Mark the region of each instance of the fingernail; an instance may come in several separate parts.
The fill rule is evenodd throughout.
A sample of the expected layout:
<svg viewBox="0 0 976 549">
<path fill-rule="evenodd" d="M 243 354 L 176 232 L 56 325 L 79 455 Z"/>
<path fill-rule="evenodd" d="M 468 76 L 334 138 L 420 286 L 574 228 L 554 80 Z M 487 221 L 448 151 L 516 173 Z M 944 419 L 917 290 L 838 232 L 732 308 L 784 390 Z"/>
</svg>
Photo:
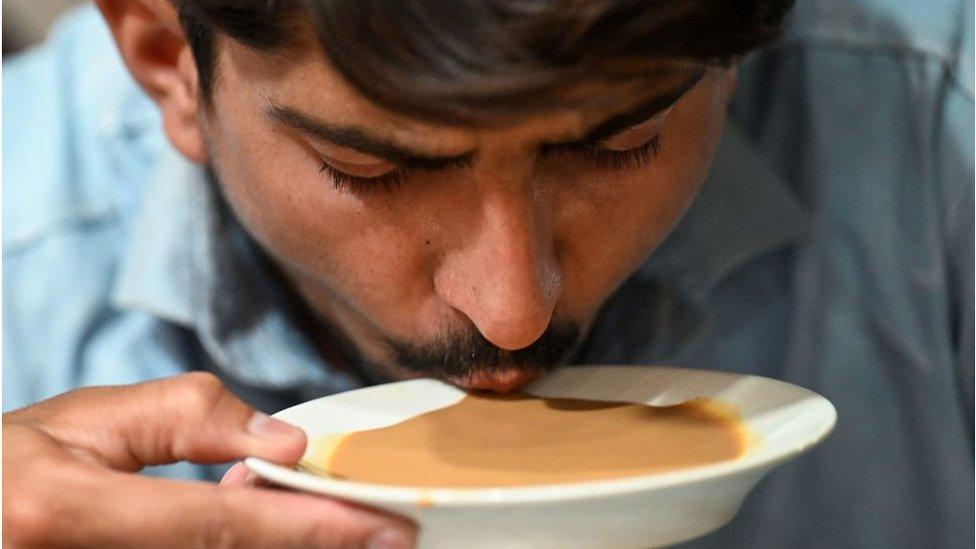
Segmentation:
<svg viewBox="0 0 976 549">
<path fill-rule="evenodd" d="M 294 437 L 302 433 L 300 429 L 287 423 L 273 418 L 261 412 L 255 412 L 247 425 L 247 431 L 256 436 L 264 438 Z"/>
<path fill-rule="evenodd" d="M 367 544 L 367 549 L 407 549 L 412 547 L 412 541 L 413 537 L 407 532 L 401 528 L 393 527 L 387 527 L 374 534 L 369 540 Z"/>
<path fill-rule="evenodd" d="M 244 486 L 255 486 L 259 478 L 253 471 L 249 471 L 243 480 L 241 484 Z"/>
<path fill-rule="evenodd" d="M 250 472 L 242 462 L 238 462 L 229 469 L 222 478 L 219 485 L 224 486 L 236 486 L 241 485 L 246 477 Z"/>
</svg>

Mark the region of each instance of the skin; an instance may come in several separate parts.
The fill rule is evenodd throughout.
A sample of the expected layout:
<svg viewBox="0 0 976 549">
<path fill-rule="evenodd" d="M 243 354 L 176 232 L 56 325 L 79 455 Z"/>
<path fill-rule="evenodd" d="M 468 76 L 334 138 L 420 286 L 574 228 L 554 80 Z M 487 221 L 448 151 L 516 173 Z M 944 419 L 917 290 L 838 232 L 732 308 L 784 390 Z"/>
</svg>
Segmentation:
<svg viewBox="0 0 976 549">
<path fill-rule="evenodd" d="M 604 147 L 617 150 L 637 148 L 658 134 L 661 153 L 645 167 L 616 169 L 597 165 L 573 153 L 539 156 L 540 145 L 576 139 L 613 112 L 561 112 L 543 115 L 511 127 L 479 129 L 433 126 L 401 117 L 371 105 L 340 79 L 307 33 L 308 53 L 296 61 L 274 63 L 275 54 L 257 53 L 230 41 L 220 51 L 220 80 L 213 93 L 213 109 L 202 114 L 197 134 L 173 143 L 190 158 L 206 158 L 216 169 L 226 196 L 241 222 L 278 262 L 313 311 L 343 331 L 372 363 L 382 365 L 392 378 L 405 376 L 391 360 L 385 339 L 423 344 L 453 331 L 475 330 L 500 349 L 517 350 L 532 344 L 554 319 L 588 326 L 600 305 L 667 235 L 691 201 L 707 171 L 721 127 L 731 86 L 731 71 L 712 70 L 670 110 L 603 142 Z M 322 162 L 351 175 L 376 176 L 395 168 L 381 159 L 317 139 L 267 116 L 268 105 L 282 105 L 336 125 L 358 126 L 432 156 L 475 155 L 470 166 L 411 173 L 397 189 L 357 192 L 350 188 L 339 190 L 319 172 Z M 183 77 L 192 82 L 195 72 L 189 69 Z"/>
<path fill-rule="evenodd" d="M 388 547 L 408 547 L 414 541 L 413 527 L 405 521 L 328 499 L 255 487 L 240 467 L 229 472 L 224 485 L 170 481 L 132 474 L 144 466 L 182 461 L 217 464 L 251 454 L 284 464 L 297 462 L 303 451 L 306 437 L 300 430 L 256 412 L 225 390 L 217 378 L 207 373 L 191 373 L 160 381 L 127 386 L 79 389 L 3 416 L 3 547 L 101 547 L 116 546 L 173 547 L 363 547 L 382 539 L 389 542 Z"/>
<path fill-rule="evenodd" d="M 100 0 L 100 4 L 131 74 L 159 106 L 166 135 L 174 147 L 192 161 L 213 166 L 236 217 L 275 261 L 314 315 L 343 332 L 365 359 L 390 378 L 411 376 L 392 361 L 388 340 L 421 345 L 451 332 L 475 331 L 501 350 L 517 350 L 532 344 L 553 321 L 574 322 L 586 330 L 601 304 L 667 235 L 690 204 L 708 170 L 735 81 L 733 69 L 712 69 L 668 110 L 600 143 L 607 150 L 629 150 L 659 136 L 660 153 L 646 165 L 613 169 L 569 152 L 541 156 L 543 144 L 575 140 L 631 104 L 547 113 L 503 127 L 469 128 L 429 124 L 393 113 L 368 102 L 335 73 L 305 28 L 300 56 L 255 52 L 228 40 L 219 40 L 219 75 L 208 107 L 200 98 L 196 67 L 170 4 L 163 0 Z M 257 414 L 224 390 L 214 377 L 193 374 L 133 386 L 75 391 L 3 416 L 3 533 L 5 546 L 129 543 L 182 546 L 198 544 L 361 546 L 381 538 L 394 547 L 410 546 L 416 533 L 406 521 L 324 498 L 265 490 L 239 464 L 226 476 L 222 487 L 159 480 L 128 474 L 146 465 L 178 461 L 219 462 L 254 455 L 289 465 L 299 458 L 306 441 L 300 431 Z M 337 188 L 321 165 L 362 177 L 380 176 L 396 167 L 374 156 L 317 139 L 267 114 L 271 106 L 287 107 L 331 124 L 352 125 L 431 156 L 470 155 L 470 164 L 437 171 L 413 170 L 396 190 Z M 463 385 L 508 390 L 526 381 L 531 373 L 515 370 L 452 380 Z M 678 73 L 651 93 L 666 92 L 688 77 Z"/>
</svg>

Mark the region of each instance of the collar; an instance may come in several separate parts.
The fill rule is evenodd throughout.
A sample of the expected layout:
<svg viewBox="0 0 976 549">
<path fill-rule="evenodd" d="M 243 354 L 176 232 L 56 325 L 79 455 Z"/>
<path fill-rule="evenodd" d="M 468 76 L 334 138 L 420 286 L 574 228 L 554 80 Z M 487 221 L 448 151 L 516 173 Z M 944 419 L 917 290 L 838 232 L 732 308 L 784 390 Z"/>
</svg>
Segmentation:
<svg viewBox="0 0 976 549">
<path fill-rule="evenodd" d="M 694 203 L 673 232 L 640 269 L 639 275 L 662 280 L 691 299 L 699 301 L 706 296 L 730 273 L 750 260 L 798 240 L 806 232 L 809 216 L 780 174 L 747 137 L 735 120 L 729 120 L 715 155 L 713 167 Z"/>
<path fill-rule="evenodd" d="M 144 191 L 139 209 L 133 218 L 127 246 L 122 258 L 112 293 L 112 304 L 119 308 L 142 311 L 193 330 L 219 374 L 245 386 L 283 391 L 296 390 L 324 394 L 356 388 L 360 383 L 345 372 L 331 367 L 322 360 L 288 315 L 287 298 L 271 273 L 263 257 L 220 201 L 215 188 L 203 169 L 185 160 L 169 147 L 160 147 L 154 176 Z"/>
</svg>

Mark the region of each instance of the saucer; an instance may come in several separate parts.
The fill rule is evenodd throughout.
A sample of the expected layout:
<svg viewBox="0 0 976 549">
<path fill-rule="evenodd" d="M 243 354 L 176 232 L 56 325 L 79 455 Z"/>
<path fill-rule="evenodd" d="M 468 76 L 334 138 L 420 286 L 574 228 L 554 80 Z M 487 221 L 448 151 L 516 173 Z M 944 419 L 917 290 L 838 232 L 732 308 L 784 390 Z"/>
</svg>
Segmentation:
<svg viewBox="0 0 976 549">
<path fill-rule="evenodd" d="M 648 475 L 564 484 L 490 488 L 423 488 L 380 485 L 318 476 L 306 470 L 284 467 L 251 456 L 244 462 L 257 475 L 281 486 L 360 503 L 409 517 L 420 526 L 419 547 L 646 547 L 673 544 L 706 534 L 731 521 L 747 494 L 773 468 L 809 450 L 828 436 L 836 421 L 836 411 L 828 400 L 804 388 L 767 378 L 712 371 L 632 365 L 624 366 L 565 366 L 521 388 L 535 396 L 629 402 L 668 407 L 700 396 L 727 404 L 738 412 L 752 438 L 744 455 L 731 460 Z M 320 398 L 281 411 L 273 416 L 302 428 L 313 442 L 353 431 L 383 427 L 459 402 L 467 393 L 452 385 L 432 379 L 417 379 L 370 387 Z M 308 463 L 322 449 L 311 443 L 304 459 Z M 391 467 L 395 467 L 395 452 L 391 452 Z"/>
</svg>

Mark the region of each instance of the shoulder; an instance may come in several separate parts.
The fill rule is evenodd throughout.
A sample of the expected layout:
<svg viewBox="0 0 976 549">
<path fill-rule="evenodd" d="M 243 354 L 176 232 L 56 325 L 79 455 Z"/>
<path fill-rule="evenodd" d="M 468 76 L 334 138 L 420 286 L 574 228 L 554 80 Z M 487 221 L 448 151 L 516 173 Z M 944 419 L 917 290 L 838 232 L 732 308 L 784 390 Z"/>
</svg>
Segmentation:
<svg viewBox="0 0 976 549">
<path fill-rule="evenodd" d="M 938 65 L 951 75 L 952 79 L 972 97 L 973 91 L 973 5 L 972 0 L 932 0 L 925 2 L 898 0 L 806 0 L 798 3 L 778 48 L 829 48 L 856 53 L 923 58 Z"/>
<path fill-rule="evenodd" d="M 89 231 L 118 222 L 131 207 L 140 187 L 138 174 L 151 160 L 150 148 L 160 140 L 156 111 L 128 76 L 99 14 L 91 6 L 74 12 L 60 22 L 41 46 L 4 62 L 3 73 L 3 179 L 3 249 L 5 257 L 28 249 L 46 238 L 81 229 Z"/>
<path fill-rule="evenodd" d="M 852 292 L 838 300 L 839 307 L 850 306 L 849 295 L 867 296 L 858 315 L 873 311 L 875 324 L 884 326 L 914 318 L 908 311 L 922 314 L 946 306 L 950 293 L 946 263 L 955 242 L 972 236 L 974 102 L 973 97 L 973 6 L 971 0 L 916 2 L 885 0 L 806 0 L 800 3 L 780 43 L 745 60 L 740 70 L 740 87 L 729 115 L 772 168 L 791 188 L 811 217 L 804 265 L 810 278 L 822 276 L 824 295 Z M 919 318 L 920 325 L 939 326 L 948 315 Z M 913 331 L 897 325 L 890 330 L 907 338 Z M 949 328 L 931 330 L 935 337 L 950 333 Z"/>
<path fill-rule="evenodd" d="M 129 78 L 99 14 L 89 6 L 64 18 L 40 47 L 3 62 L 2 210 L 4 354 L 5 401 L 66 390 L 76 382 L 78 357 L 86 339 L 110 318 L 108 299 L 120 256 L 127 243 L 129 225 L 160 146 L 165 144 L 154 107 Z"/>
<path fill-rule="evenodd" d="M 927 180 L 934 184 L 946 183 L 958 187 L 966 178 L 965 163 L 971 180 L 973 117 L 973 5 L 971 0 L 935 0 L 925 3 L 890 0 L 807 0 L 799 3 L 779 43 L 746 59 L 740 69 L 740 88 L 730 113 L 763 152 L 792 182 L 822 180 L 833 172 L 839 185 L 860 182 L 871 185 L 882 182 L 907 185 Z"/>
<path fill-rule="evenodd" d="M 85 272 L 96 272 L 102 277 L 110 276 L 112 262 L 123 245 L 127 223 L 138 205 L 139 198 L 161 145 L 165 144 L 154 107 L 133 83 L 120 60 L 104 22 L 94 8 L 86 6 L 60 21 L 42 46 L 4 62 L 3 73 L 3 227 L 2 236 L 5 283 L 18 285 L 62 277 L 69 273 L 64 280 L 79 280 Z"/>
</svg>

